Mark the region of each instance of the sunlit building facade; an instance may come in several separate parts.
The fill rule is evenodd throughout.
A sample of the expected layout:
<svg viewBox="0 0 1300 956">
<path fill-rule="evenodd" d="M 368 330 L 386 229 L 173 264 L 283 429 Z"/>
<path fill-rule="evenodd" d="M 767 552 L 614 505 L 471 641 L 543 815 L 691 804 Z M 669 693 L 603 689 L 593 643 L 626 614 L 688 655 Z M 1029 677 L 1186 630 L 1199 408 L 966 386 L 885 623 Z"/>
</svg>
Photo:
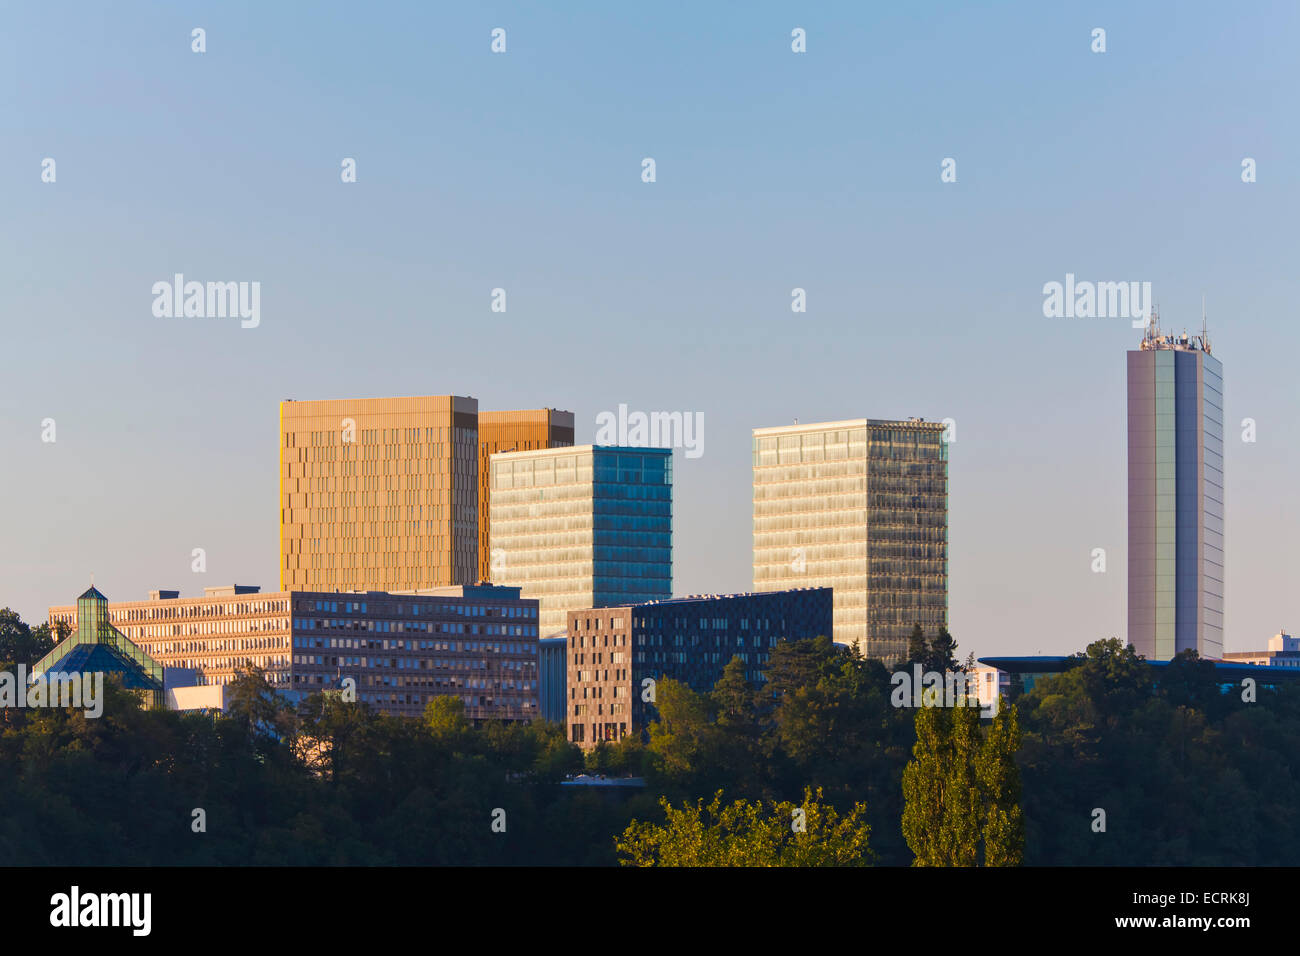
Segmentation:
<svg viewBox="0 0 1300 956">
<path fill-rule="evenodd" d="M 498 453 L 569 447 L 574 443 L 574 416 L 572 412 L 548 409 L 506 411 L 482 411 L 478 413 L 479 471 L 478 521 L 479 580 L 492 580 L 490 542 L 490 512 L 489 503 L 490 481 L 490 455 Z"/>
<path fill-rule="evenodd" d="M 479 498 L 478 400 L 459 396 L 282 402 L 280 408 L 280 585 L 283 590 L 400 590 L 475 583 L 479 568 L 477 521 Z"/>
<path fill-rule="evenodd" d="M 834 641 L 859 648 L 864 655 L 891 662 L 905 657 L 911 628 L 918 622 L 929 635 L 948 625 L 948 448 L 945 423 L 915 419 L 899 421 L 861 419 L 753 430 L 753 589 L 767 591 L 806 587 L 832 587 L 834 594 Z"/>
<path fill-rule="evenodd" d="M 660 599 L 671 597 L 672 565 L 672 455 L 670 449 L 588 446 L 493 455 L 490 459 L 490 489 L 492 574 L 494 583 L 519 587 L 523 596 L 539 601 L 542 636 L 564 631 L 569 610 Z"/>
</svg>

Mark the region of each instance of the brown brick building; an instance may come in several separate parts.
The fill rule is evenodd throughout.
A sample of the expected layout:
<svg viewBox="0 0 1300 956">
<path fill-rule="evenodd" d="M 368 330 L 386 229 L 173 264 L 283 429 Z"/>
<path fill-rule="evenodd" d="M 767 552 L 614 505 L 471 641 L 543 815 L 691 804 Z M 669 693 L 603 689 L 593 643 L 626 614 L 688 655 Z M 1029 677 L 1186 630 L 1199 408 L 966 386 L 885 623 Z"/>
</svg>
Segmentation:
<svg viewBox="0 0 1300 956">
<path fill-rule="evenodd" d="M 686 684 L 698 692 L 709 692 L 734 656 L 743 662 L 746 678 L 753 686 L 762 683 L 769 654 L 778 641 L 832 636 L 833 604 L 831 588 L 806 588 L 772 592 L 694 596 L 619 607 L 595 608 L 568 612 L 566 717 L 569 740 L 587 749 L 600 740 L 616 741 L 629 734 L 640 734 L 655 717 L 654 685 L 668 677 Z"/>
</svg>

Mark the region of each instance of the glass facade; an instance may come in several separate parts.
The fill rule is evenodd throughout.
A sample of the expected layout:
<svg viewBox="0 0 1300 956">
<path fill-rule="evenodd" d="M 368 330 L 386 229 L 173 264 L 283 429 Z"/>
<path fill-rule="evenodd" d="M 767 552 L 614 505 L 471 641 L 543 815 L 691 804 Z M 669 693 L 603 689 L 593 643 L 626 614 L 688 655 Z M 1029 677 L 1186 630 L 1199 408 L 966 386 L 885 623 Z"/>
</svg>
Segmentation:
<svg viewBox="0 0 1300 956">
<path fill-rule="evenodd" d="M 107 598 L 93 587 L 78 598 L 74 618 L 67 613 L 57 619 L 70 624 L 75 620 L 76 629 L 32 667 L 32 675 L 106 672 L 119 675 L 125 687 L 142 694 L 148 706 L 159 708 L 164 706 L 164 668 L 112 625 Z M 51 624 L 56 620 L 52 614 Z"/>
<path fill-rule="evenodd" d="M 478 579 L 488 581 L 492 579 L 490 548 L 490 458 L 492 454 L 564 447 L 572 447 L 574 440 L 574 418 L 572 412 L 548 409 L 513 411 L 480 411 L 478 416 L 479 468 L 478 538 L 479 564 Z"/>
<path fill-rule="evenodd" d="M 491 456 L 490 541 L 493 583 L 521 588 L 523 596 L 540 601 L 542 636 L 564 631 L 569 610 L 663 599 L 671 596 L 672 538 L 672 457 L 669 449 L 586 446 Z"/>
<path fill-rule="evenodd" d="M 834 640 L 856 646 L 865 654 L 888 661 L 904 657 L 912 627 L 918 623 L 930 634 L 947 625 L 947 447 L 943 423 L 862 420 L 755 430 L 753 446 L 753 566 L 755 591 L 769 591 L 805 587 L 831 587 L 834 593 Z"/>
</svg>

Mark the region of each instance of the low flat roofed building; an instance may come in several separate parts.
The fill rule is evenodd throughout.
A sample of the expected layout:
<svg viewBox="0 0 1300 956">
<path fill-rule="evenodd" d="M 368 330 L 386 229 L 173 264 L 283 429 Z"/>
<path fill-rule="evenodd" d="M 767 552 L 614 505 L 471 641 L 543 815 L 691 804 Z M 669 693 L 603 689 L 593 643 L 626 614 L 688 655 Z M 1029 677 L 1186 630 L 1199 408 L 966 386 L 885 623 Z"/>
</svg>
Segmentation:
<svg viewBox="0 0 1300 956">
<path fill-rule="evenodd" d="M 198 686 L 227 685 L 247 662 L 263 668 L 275 687 L 294 698 L 335 688 L 346 678 L 354 679 L 357 699 L 384 713 L 418 718 L 434 696 L 461 696 L 469 719 L 531 720 L 538 716 L 537 602 L 521 598 L 517 588 L 484 585 L 440 587 L 417 592 L 278 592 L 107 604 L 105 612 L 116 627 L 165 668 L 193 668 Z M 75 607 L 51 607 L 50 623 L 75 619 Z"/>
<path fill-rule="evenodd" d="M 616 741 L 630 734 L 641 734 L 655 714 L 652 702 L 645 701 L 647 682 L 674 678 L 699 692 L 710 692 L 734 656 L 743 660 L 746 679 L 755 686 L 765 679 L 763 670 L 777 641 L 829 637 L 833 621 L 833 597 L 829 587 L 760 593 L 696 596 L 617 607 L 587 609 L 569 612 L 566 718 L 569 740 L 587 749 L 601 740 Z"/>
<path fill-rule="evenodd" d="M 1269 639 L 1267 651 L 1228 652 L 1224 654 L 1224 660 L 1228 662 L 1253 664 L 1261 666 L 1281 667 L 1300 669 L 1300 638 L 1294 638 L 1283 631 Z"/>
<path fill-rule="evenodd" d="M 1062 673 L 1080 664 L 1079 656 L 1059 656 L 1038 655 L 1010 657 L 987 657 L 978 659 L 980 664 L 1005 672 L 1009 677 L 1010 688 L 1018 692 L 1031 690 L 1038 680 Z M 1239 687 L 1242 679 L 1248 677 L 1256 680 L 1261 687 L 1300 681 L 1300 670 L 1270 667 L 1232 661 L 1206 659 L 1212 665 L 1221 690 Z M 1173 662 L 1164 660 L 1145 660 L 1158 683 L 1161 674 L 1171 666 Z"/>
</svg>

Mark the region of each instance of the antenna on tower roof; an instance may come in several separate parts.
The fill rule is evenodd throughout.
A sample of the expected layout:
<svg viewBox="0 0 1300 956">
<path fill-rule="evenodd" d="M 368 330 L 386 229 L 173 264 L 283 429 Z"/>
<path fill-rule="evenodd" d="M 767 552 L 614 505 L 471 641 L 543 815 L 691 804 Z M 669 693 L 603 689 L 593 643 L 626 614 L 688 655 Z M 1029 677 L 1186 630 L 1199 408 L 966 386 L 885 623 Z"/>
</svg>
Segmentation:
<svg viewBox="0 0 1300 956">
<path fill-rule="evenodd" d="M 1203 292 L 1202 299 L 1202 321 L 1201 348 L 1207 353 L 1211 352 L 1208 337 L 1206 302 L 1205 294 Z"/>
</svg>

